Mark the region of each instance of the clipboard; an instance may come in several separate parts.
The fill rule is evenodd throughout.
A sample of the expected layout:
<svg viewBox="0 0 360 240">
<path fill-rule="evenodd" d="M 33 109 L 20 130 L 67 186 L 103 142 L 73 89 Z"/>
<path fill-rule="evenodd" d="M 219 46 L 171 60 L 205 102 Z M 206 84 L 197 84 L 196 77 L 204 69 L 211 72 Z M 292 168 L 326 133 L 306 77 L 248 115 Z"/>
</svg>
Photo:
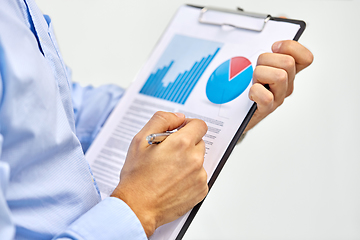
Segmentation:
<svg viewBox="0 0 360 240">
<path fill-rule="evenodd" d="M 183 112 L 187 116 L 199 118 L 203 120 L 208 124 L 209 130 L 204 139 L 208 155 L 205 156 L 204 167 L 208 174 L 209 192 L 239 139 L 257 108 L 257 104 L 249 100 L 247 94 L 251 86 L 253 68 L 256 64 L 257 57 L 262 53 L 271 50 L 271 46 L 275 41 L 289 39 L 298 40 L 306 26 L 304 21 L 271 17 L 271 15 L 245 12 L 241 9 L 231 10 L 209 7 L 203 7 L 192 5 L 184 5 L 179 9 L 163 34 L 149 58 L 138 75 L 108 119 L 103 128 L 87 152 L 86 157 L 92 169 L 101 193 L 102 197 L 109 196 L 119 181 L 119 172 L 115 169 L 121 169 L 126 156 L 127 149 L 133 136 L 137 133 L 146 122 L 146 117 L 150 118 L 155 110 L 174 111 Z M 204 200 L 179 219 L 159 227 L 149 239 L 156 240 L 182 239 Z M 229 92 L 217 92 L 224 87 L 218 80 L 224 78 L 226 72 L 232 85 L 224 85 Z"/>
<path fill-rule="evenodd" d="M 209 24 L 217 26 L 231 26 L 233 27 L 251 31 L 260 32 L 263 30 L 267 22 L 270 21 L 286 22 L 294 24 L 299 25 L 299 29 L 295 36 L 294 36 L 293 40 L 298 41 L 300 37 L 304 31 L 306 27 L 306 23 L 301 20 L 273 17 L 268 14 L 262 14 L 246 12 L 243 9 L 239 8 L 237 10 L 233 10 L 223 9 L 211 7 L 202 7 L 194 5 L 187 5 L 196 8 L 201 9 L 201 13 L 199 17 L 199 22 L 206 24 Z M 230 155 L 237 143 L 241 137 L 247 125 L 250 121 L 257 108 L 257 104 L 254 102 L 250 109 L 243 122 L 240 126 L 234 137 L 225 152 L 208 183 L 209 189 L 209 193 L 216 180 Z M 214 11 L 222 13 L 246 16 L 259 19 L 262 23 L 262 26 L 253 27 L 241 26 L 231 22 L 221 22 L 208 20 L 204 20 L 204 15 L 209 12 Z M 190 214 L 180 231 L 175 240 L 181 240 L 186 232 L 190 225 L 206 198 L 198 204 L 192 209 Z"/>
</svg>

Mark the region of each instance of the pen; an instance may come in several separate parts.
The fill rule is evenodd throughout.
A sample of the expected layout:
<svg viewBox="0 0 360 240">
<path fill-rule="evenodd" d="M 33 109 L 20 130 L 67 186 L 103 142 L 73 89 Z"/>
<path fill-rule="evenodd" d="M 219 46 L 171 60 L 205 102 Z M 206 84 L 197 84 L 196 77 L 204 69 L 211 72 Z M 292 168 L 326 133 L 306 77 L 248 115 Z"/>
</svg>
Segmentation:
<svg viewBox="0 0 360 240">
<path fill-rule="evenodd" d="M 162 133 L 157 133 L 151 134 L 146 137 L 146 141 L 147 140 L 149 145 L 156 144 L 158 144 L 165 140 L 171 134 L 176 132 L 185 125 L 186 125 L 186 120 L 184 123 L 177 128 L 173 130 L 164 132 Z"/>
</svg>

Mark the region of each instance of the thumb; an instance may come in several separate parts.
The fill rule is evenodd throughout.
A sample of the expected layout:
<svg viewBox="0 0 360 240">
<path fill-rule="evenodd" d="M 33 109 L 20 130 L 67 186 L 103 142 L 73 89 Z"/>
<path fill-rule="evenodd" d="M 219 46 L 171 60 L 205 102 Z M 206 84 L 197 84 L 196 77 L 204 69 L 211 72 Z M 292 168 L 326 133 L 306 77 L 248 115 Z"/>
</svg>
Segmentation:
<svg viewBox="0 0 360 240">
<path fill-rule="evenodd" d="M 272 51 L 275 53 L 279 53 L 280 51 L 281 46 L 283 43 L 283 41 L 277 41 L 279 42 L 275 42 L 272 46 Z"/>
<path fill-rule="evenodd" d="M 152 117 L 137 135 L 144 138 L 144 139 L 149 135 L 155 133 L 159 133 L 172 130 L 178 127 L 185 122 L 185 115 L 181 113 L 176 113 L 157 111 Z"/>
</svg>

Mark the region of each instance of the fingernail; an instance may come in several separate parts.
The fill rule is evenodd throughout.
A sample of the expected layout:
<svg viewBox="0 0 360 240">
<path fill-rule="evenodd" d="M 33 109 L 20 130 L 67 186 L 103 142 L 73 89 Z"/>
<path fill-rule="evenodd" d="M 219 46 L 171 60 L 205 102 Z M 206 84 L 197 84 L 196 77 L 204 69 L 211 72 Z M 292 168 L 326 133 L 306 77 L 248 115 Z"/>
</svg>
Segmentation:
<svg viewBox="0 0 360 240">
<path fill-rule="evenodd" d="M 275 42 L 272 47 L 273 52 L 279 52 L 279 50 L 283 42 L 281 41 L 277 41 L 279 42 Z"/>
<path fill-rule="evenodd" d="M 180 118 L 185 118 L 185 115 L 184 114 L 179 112 L 175 112 L 174 114 Z"/>
</svg>

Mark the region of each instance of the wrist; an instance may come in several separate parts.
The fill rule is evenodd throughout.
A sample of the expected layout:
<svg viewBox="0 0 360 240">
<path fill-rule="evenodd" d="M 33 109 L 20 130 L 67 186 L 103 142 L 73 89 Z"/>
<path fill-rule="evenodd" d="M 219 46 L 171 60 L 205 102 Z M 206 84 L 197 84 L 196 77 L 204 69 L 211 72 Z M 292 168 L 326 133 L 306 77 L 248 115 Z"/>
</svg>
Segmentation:
<svg viewBox="0 0 360 240">
<path fill-rule="evenodd" d="M 144 202 L 140 203 L 145 200 L 143 199 L 134 199 L 130 197 L 122 191 L 116 188 L 112 194 L 111 193 L 111 197 L 115 197 L 118 198 L 127 204 L 135 214 L 140 222 L 148 238 L 149 237 L 154 233 L 154 232 L 156 228 L 156 218 L 151 215 L 150 212 L 143 207 Z"/>
</svg>

